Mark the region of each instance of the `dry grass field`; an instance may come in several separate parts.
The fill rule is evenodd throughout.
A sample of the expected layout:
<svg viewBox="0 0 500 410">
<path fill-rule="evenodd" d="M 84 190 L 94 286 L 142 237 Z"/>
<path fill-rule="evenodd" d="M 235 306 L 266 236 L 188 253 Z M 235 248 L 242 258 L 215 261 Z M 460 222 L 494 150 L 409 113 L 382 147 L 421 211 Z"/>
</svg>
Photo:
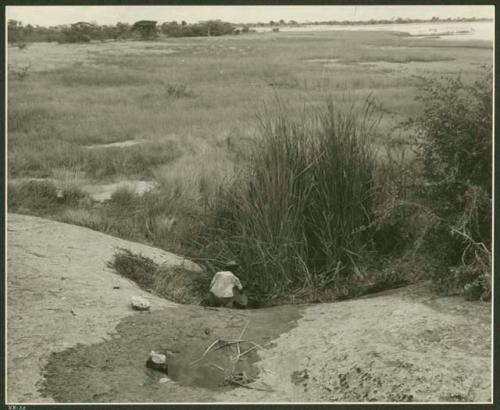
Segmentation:
<svg viewBox="0 0 500 410">
<path fill-rule="evenodd" d="M 414 76 L 436 76 L 461 73 L 463 77 L 473 77 L 481 64 L 491 64 L 492 46 L 482 43 L 464 43 L 417 39 L 392 33 L 340 32 L 314 33 L 265 33 L 234 37 L 172 39 L 155 42 L 109 42 L 80 45 L 40 43 L 21 50 L 11 46 L 8 51 L 9 65 L 9 177 L 53 177 L 61 170 L 74 173 L 82 172 L 95 182 L 131 177 L 162 178 L 178 167 L 178 159 L 195 173 L 203 163 L 201 174 L 206 176 L 226 162 L 230 165 L 240 142 L 254 134 L 256 115 L 264 104 L 272 105 L 275 93 L 292 106 L 319 103 L 329 94 L 340 101 L 347 98 L 364 97 L 371 93 L 391 115 L 393 124 L 420 109 L 414 100 Z M 89 144 L 105 144 L 136 139 L 144 143 L 119 149 L 87 150 Z M 181 176 L 186 175 L 183 169 L 176 172 Z M 29 66 L 25 77 L 20 72 Z"/>
</svg>

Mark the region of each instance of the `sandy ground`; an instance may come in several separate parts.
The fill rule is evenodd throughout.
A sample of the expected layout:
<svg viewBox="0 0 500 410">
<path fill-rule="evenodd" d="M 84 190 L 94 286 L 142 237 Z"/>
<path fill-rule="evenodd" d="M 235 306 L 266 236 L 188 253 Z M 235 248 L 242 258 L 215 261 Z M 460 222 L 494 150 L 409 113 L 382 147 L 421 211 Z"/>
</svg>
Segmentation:
<svg viewBox="0 0 500 410">
<path fill-rule="evenodd" d="M 290 402 L 375 401 L 491 401 L 491 303 L 467 302 L 457 297 L 435 297 L 424 284 L 346 302 L 306 306 L 287 306 L 249 311 L 211 310 L 198 306 L 178 305 L 144 292 L 106 267 L 116 247 L 124 247 L 160 262 L 175 265 L 189 262 L 161 250 L 111 237 L 88 229 L 33 217 L 8 214 L 7 398 L 8 402 Z M 212 342 L 219 339 L 236 339 L 247 322 L 245 339 L 261 344 L 265 350 L 253 351 L 236 368 L 258 379 L 244 388 L 224 385 L 234 347 L 208 354 L 200 363 L 190 366 Z M 172 355 L 168 378 L 144 367 L 149 350 L 170 351 Z M 152 312 L 133 312 L 128 302 L 133 294 L 149 298 Z"/>
<path fill-rule="evenodd" d="M 264 353 L 258 365 L 262 371 L 261 381 L 275 387 L 273 394 L 237 390 L 220 396 L 221 401 L 276 401 L 317 402 L 406 401 L 491 401 L 491 307 L 490 303 L 466 302 L 457 297 L 437 298 L 431 294 L 424 284 L 355 300 L 307 307 L 296 328 L 278 338 L 275 347 Z M 300 381 L 290 375 L 305 374 Z"/>
<path fill-rule="evenodd" d="M 177 265 L 185 263 L 188 268 L 195 269 L 192 263 L 167 252 L 143 245 L 122 240 L 84 228 L 33 217 L 9 214 L 7 220 L 7 345 L 8 361 L 7 398 L 9 402 L 46 402 L 51 400 L 41 397 L 37 390 L 41 372 L 50 352 L 65 349 L 78 343 L 91 344 L 99 342 L 108 337 L 122 318 L 134 313 L 129 307 L 130 296 L 137 295 L 146 297 L 154 308 L 176 309 L 177 305 L 143 291 L 130 281 L 116 274 L 106 265 L 118 247 L 123 247 L 153 259 L 158 263 Z M 117 285 L 121 289 L 113 289 Z"/>
</svg>

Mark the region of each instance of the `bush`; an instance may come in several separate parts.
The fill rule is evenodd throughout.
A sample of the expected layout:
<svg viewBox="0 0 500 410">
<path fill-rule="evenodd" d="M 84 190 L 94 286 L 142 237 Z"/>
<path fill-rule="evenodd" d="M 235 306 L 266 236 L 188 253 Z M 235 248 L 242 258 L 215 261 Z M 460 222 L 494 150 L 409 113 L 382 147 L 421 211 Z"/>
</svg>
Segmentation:
<svg viewBox="0 0 500 410">
<path fill-rule="evenodd" d="M 424 107 L 422 113 L 407 124 L 415 133 L 424 182 L 418 193 L 420 199 L 436 217 L 436 221 L 426 238 L 426 251 L 442 264 L 433 277 L 434 282 L 441 289 L 449 293 L 463 292 L 473 286 L 485 286 L 480 293 L 488 294 L 492 291 L 488 286 L 491 269 L 490 258 L 491 249 L 492 147 L 492 70 L 486 70 L 483 77 L 473 84 L 465 84 L 460 78 L 423 81 L 419 98 Z"/>
<path fill-rule="evenodd" d="M 232 186 L 224 191 L 214 210 L 216 216 L 205 237 L 205 251 L 214 258 L 238 260 L 243 268 L 241 277 L 252 292 L 270 297 L 285 294 L 301 288 L 318 289 L 348 278 L 363 278 L 365 258 L 372 251 L 370 231 L 362 228 L 370 225 L 375 207 L 376 180 L 376 162 L 369 138 L 374 134 L 377 121 L 373 105 L 369 100 L 360 110 L 354 105 L 344 112 L 335 109 L 331 100 L 322 108 L 316 108 L 307 116 L 299 118 L 285 108 L 279 106 L 278 113 L 266 113 L 261 120 L 261 137 L 248 164 L 248 169 L 240 174 Z"/>
</svg>

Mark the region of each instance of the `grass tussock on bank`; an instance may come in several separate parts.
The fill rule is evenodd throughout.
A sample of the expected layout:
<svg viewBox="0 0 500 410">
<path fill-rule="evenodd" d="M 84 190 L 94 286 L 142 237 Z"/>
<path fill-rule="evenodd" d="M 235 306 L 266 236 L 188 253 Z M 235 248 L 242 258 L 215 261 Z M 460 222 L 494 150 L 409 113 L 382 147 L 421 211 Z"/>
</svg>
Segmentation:
<svg viewBox="0 0 500 410">
<path fill-rule="evenodd" d="M 135 282 L 142 288 L 157 295 L 178 303 L 189 303 L 199 304 L 205 296 L 210 283 L 211 278 L 207 275 L 199 272 L 190 271 L 180 267 L 165 267 L 157 264 L 149 258 L 135 254 L 126 249 L 120 249 L 115 254 L 113 260 L 109 262 L 109 266 L 121 275 Z"/>
</svg>

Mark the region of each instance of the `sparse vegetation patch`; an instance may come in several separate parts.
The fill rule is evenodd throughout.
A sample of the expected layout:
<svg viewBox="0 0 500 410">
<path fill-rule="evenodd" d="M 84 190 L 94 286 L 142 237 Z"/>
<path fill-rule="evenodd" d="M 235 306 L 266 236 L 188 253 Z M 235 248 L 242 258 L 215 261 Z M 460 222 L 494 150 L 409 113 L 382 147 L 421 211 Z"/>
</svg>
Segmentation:
<svg viewBox="0 0 500 410">
<path fill-rule="evenodd" d="M 120 249 L 115 254 L 113 259 L 109 264 L 117 273 L 132 280 L 142 288 L 155 294 L 178 303 L 192 303 L 199 304 L 205 296 L 210 282 L 210 277 L 203 273 L 190 271 L 180 267 L 162 267 L 150 259 L 141 255 L 135 254 L 126 249 Z"/>
</svg>

